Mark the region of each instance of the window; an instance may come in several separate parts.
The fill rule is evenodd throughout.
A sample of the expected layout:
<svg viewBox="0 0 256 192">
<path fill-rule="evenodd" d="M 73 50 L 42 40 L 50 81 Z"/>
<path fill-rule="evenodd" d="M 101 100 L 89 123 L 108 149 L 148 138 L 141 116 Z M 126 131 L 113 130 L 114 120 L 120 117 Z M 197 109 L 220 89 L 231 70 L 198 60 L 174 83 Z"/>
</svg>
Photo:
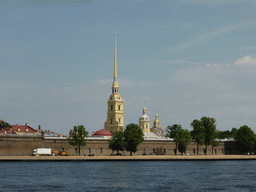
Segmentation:
<svg viewBox="0 0 256 192">
<path fill-rule="evenodd" d="M 146 128 L 148 128 L 148 125 L 146 125 Z"/>
<path fill-rule="evenodd" d="M 193 149 L 193 153 L 195 153 L 195 149 Z"/>
<path fill-rule="evenodd" d="M 215 153 L 217 153 L 217 149 L 215 149 Z"/>
<path fill-rule="evenodd" d="M 77 148 L 75 148 L 75 153 L 77 153 Z"/>
<path fill-rule="evenodd" d="M 60 149 L 63 151 L 61 152 L 64 152 L 64 148 Z"/>
<path fill-rule="evenodd" d="M 118 110 L 122 110 L 120 108 L 120 104 L 118 107 Z"/>
<path fill-rule="evenodd" d="M 100 148 L 100 153 L 102 153 L 102 148 Z"/>
<path fill-rule="evenodd" d="M 88 148 L 88 153 L 91 153 L 91 148 Z"/>
<path fill-rule="evenodd" d="M 164 148 L 163 152 L 164 150 L 164 153 L 166 153 L 166 149 Z"/>
<path fill-rule="evenodd" d="M 142 124 L 142 128 L 144 128 L 144 124 Z"/>
<path fill-rule="evenodd" d="M 224 150 L 222 149 L 221 148 L 221 152 L 224 153 Z"/>
<path fill-rule="evenodd" d="M 144 152 L 147 150 L 144 148 L 143 151 Z"/>
<path fill-rule="evenodd" d="M 111 125 L 112 123 L 112 117 L 111 119 Z"/>
<path fill-rule="evenodd" d="M 206 149 L 203 149 L 203 153 L 206 154 Z"/>
<path fill-rule="evenodd" d="M 56 143 L 56 140 L 54 140 L 54 143 Z"/>
<path fill-rule="evenodd" d="M 113 110 L 113 105 L 111 105 L 111 110 Z"/>
<path fill-rule="evenodd" d="M 119 117 L 119 125 L 121 123 L 121 119 Z"/>
<path fill-rule="evenodd" d="M 155 153 L 155 148 L 153 148 L 153 153 Z"/>
</svg>

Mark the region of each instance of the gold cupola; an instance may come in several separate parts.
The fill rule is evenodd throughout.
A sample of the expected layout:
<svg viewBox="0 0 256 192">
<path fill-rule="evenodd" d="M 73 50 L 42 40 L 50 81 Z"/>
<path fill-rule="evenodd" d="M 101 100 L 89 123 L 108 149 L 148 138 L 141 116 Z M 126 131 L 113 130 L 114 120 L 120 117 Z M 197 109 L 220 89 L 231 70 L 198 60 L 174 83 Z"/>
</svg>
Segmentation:
<svg viewBox="0 0 256 192">
<path fill-rule="evenodd" d="M 156 112 L 154 123 L 154 127 L 158 128 L 159 127 L 161 126 L 159 125 L 160 123 L 158 119 L 158 116 Z"/>
<path fill-rule="evenodd" d="M 142 130 L 144 132 L 149 133 L 150 131 L 150 119 L 146 114 L 146 108 L 144 107 L 142 111 L 143 111 L 143 113 L 141 117 L 139 119 L 139 126 Z"/>
</svg>

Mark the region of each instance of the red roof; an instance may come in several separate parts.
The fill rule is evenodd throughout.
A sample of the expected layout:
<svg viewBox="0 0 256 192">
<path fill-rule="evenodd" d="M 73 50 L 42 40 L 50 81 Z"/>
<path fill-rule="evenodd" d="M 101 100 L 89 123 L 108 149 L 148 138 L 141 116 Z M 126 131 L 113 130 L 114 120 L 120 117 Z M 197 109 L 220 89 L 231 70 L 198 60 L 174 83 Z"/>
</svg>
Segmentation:
<svg viewBox="0 0 256 192">
<path fill-rule="evenodd" d="M 26 127 L 28 130 L 27 132 L 38 132 L 36 130 L 31 127 L 27 125 L 10 125 L 12 126 L 12 130 L 14 131 L 21 132 L 26 132 Z M 18 131 L 18 127 L 20 130 L 21 131 Z"/>
<path fill-rule="evenodd" d="M 34 129 L 26 124 L 27 125 L 21 125 L 15 124 L 17 125 L 11 125 L 12 129 L 12 130 L 11 132 L 9 128 L 6 130 L 0 130 L 0 133 L 15 134 L 15 131 L 18 132 L 21 132 L 34 133 L 38 131 Z M 19 127 L 19 131 L 18 130 Z M 26 130 L 27 128 L 27 132 Z"/>
<path fill-rule="evenodd" d="M 103 136 L 112 136 L 111 132 L 110 132 L 106 130 L 102 129 L 94 133 L 94 135 Z"/>
</svg>

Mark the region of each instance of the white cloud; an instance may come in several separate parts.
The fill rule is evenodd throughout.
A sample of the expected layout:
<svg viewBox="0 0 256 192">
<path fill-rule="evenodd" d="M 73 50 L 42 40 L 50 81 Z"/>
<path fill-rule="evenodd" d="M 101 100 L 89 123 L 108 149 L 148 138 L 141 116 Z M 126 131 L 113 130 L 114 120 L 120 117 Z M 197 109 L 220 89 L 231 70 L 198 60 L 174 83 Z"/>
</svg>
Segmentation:
<svg viewBox="0 0 256 192">
<path fill-rule="evenodd" d="M 246 124 L 256 130 L 254 126 L 256 122 L 255 122 L 256 96 L 256 91 L 254 87 L 256 86 L 256 65 L 252 65 L 242 68 L 234 63 L 235 64 L 223 64 L 199 66 L 179 70 L 170 76 L 169 80 L 172 84 L 173 89 L 170 91 L 175 93 L 172 98 L 172 100 L 166 101 L 166 106 L 170 107 L 170 111 L 176 111 L 172 114 L 174 119 L 188 126 L 191 121 L 195 118 L 197 119 L 203 116 L 208 116 L 216 118 L 218 126 L 217 128 L 221 130 L 231 129 L 233 127 L 239 127 L 242 125 Z M 249 57 L 245 57 L 237 60 L 238 63 L 255 63 L 255 59 Z"/>
<path fill-rule="evenodd" d="M 239 59 L 235 61 L 235 64 L 238 65 L 247 65 L 256 64 L 256 59 L 252 59 L 250 56 L 246 56 L 244 57 Z"/>
<path fill-rule="evenodd" d="M 252 21 L 243 22 L 228 26 L 217 29 L 205 34 L 203 34 L 199 36 L 195 37 L 188 41 L 175 47 L 172 47 L 166 50 L 181 50 L 192 47 L 192 46 L 196 46 L 201 44 L 212 38 L 216 37 L 222 34 L 228 33 L 231 31 L 236 31 L 244 28 L 247 27 L 251 26 L 256 25 L 256 20 L 250 20 Z"/>
</svg>

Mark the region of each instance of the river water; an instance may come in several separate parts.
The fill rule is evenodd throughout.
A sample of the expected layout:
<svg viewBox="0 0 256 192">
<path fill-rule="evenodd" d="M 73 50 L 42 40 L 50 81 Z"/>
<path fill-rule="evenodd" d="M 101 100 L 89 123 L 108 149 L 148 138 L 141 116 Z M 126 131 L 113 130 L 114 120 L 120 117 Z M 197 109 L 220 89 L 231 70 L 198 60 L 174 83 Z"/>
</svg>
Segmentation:
<svg viewBox="0 0 256 192">
<path fill-rule="evenodd" d="M 113 161 L 91 162 L 4 162 L 0 162 L 0 191 L 69 191 L 67 192 L 76 191 L 144 191 L 256 191 L 256 160 L 250 161 Z"/>
</svg>

